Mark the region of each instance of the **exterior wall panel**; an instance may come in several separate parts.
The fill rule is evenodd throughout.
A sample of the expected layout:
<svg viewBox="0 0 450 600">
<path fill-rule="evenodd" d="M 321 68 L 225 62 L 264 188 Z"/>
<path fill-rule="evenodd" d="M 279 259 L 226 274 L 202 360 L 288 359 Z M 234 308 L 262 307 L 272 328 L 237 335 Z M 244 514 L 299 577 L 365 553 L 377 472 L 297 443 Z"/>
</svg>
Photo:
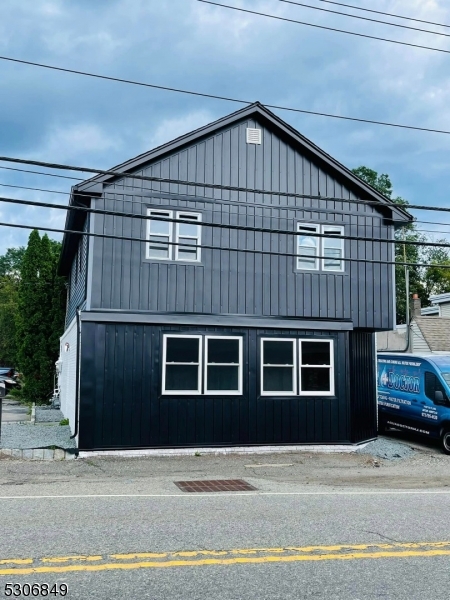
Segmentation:
<svg viewBox="0 0 450 600">
<path fill-rule="evenodd" d="M 76 370 L 77 354 L 77 327 L 76 318 L 74 318 L 60 340 L 60 370 L 58 376 L 58 384 L 60 391 L 61 410 L 65 418 L 69 418 L 69 423 L 72 433 L 75 427 L 76 385 L 76 380 L 77 374 Z"/>
<path fill-rule="evenodd" d="M 202 249 L 202 264 L 191 265 L 145 260 L 145 243 L 137 241 L 104 240 L 96 238 L 93 245 L 95 252 L 91 309 L 112 309 L 136 311 L 215 313 L 343 319 L 352 319 L 355 327 L 370 329 L 391 329 L 393 325 L 392 296 L 392 270 L 390 265 L 346 262 L 344 274 L 297 272 L 295 257 L 261 255 L 230 250 L 234 248 L 296 254 L 296 239 L 294 235 L 230 230 L 207 227 L 210 222 L 295 231 L 298 220 L 343 225 L 347 235 L 374 238 L 389 239 L 391 226 L 384 223 L 382 214 L 373 206 L 307 198 L 303 199 L 205 188 L 166 183 L 141 181 L 130 177 L 106 187 L 102 198 L 94 201 L 96 207 L 145 215 L 148 207 L 180 208 L 203 213 L 202 244 L 222 248 L 218 250 Z M 151 165 L 137 173 L 152 176 L 185 179 L 210 183 L 271 189 L 301 194 L 328 195 L 350 199 L 355 198 L 343 181 L 335 179 L 318 161 L 300 153 L 266 127 L 250 119 L 235 125 Z M 146 238 L 145 220 L 96 215 L 95 228 L 96 232 Z M 387 243 L 345 240 L 345 257 L 390 260 L 391 253 Z M 260 127 L 264 132 L 261 146 L 245 144 L 245 128 Z"/>
<path fill-rule="evenodd" d="M 89 242 L 87 236 L 81 236 L 78 245 L 77 251 L 74 257 L 71 267 L 68 284 L 66 320 L 66 329 L 74 318 L 76 314 L 77 307 L 81 307 L 86 300 L 87 280 L 88 248 Z M 83 232 L 88 231 L 89 223 L 88 217 L 83 228 Z"/>
<path fill-rule="evenodd" d="M 347 339 L 350 334 L 324 331 L 314 333 L 314 338 L 334 338 L 336 395 L 331 397 L 272 397 L 260 395 L 260 337 L 312 337 L 311 331 L 204 327 L 183 326 L 179 327 L 167 326 L 82 322 L 80 406 L 80 449 L 154 447 L 217 446 L 255 444 L 281 444 L 350 442 L 347 378 Z M 162 353 L 162 335 L 169 332 L 176 333 L 235 335 L 243 335 L 243 392 L 241 396 L 165 396 L 161 394 Z"/>
<path fill-rule="evenodd" d="M 375 334 L 353 330 L 349 335 L 350 349 L 350 364 L 351 420 L 352 442 L 360 442 L 377 437 L 377 396 L 375 371 L 376 367 Z"/>
</svg>

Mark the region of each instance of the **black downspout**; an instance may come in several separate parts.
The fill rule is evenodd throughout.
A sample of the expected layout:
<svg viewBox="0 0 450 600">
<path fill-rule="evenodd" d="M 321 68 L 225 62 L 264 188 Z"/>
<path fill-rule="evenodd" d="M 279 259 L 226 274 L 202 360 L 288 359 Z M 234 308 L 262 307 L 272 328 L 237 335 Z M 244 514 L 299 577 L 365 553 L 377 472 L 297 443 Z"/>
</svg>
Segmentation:
<svg viewBox="0 0 450 600">
<path fill-rule="evenodd" d="M 79 305 L 76 310 L 77 341 L 76 371 L 76 390 L 75 419 L 74 434 L 69 439 L 74 439 L 78 434 L 79 407 L 79 382 L 80 378 L 79 374 L 80 364 L 80 341 L 81 337 L 80 324 L 80 310 Z"/>
</svg>

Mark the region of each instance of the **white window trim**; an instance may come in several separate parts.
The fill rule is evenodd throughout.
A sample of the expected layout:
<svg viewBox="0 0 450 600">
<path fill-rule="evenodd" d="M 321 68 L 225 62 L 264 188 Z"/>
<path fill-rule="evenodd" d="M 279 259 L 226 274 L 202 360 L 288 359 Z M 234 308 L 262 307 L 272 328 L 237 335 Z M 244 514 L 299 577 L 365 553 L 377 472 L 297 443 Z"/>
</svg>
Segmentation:
<svg viewBox="0 0 450 600">
<path fill-rule="evenodd" d="M 321 259 L 321 265 L 322 271 L 333 273 L 338 273 L 344 271 L 344 241 L 343 237 L 344 233 L 344 227 L 337 225 L 322 225 L 321 230 L 321 234 L 331 233 L 331 231 L 325 231 L 328 230 L 334 230 L 339 231 L 340 236 L 342 236 L 340 240 L 341 244 L 341 257 L 340 261 L 341 267 L 338 269 L 329 268 L 325 267 L 325 258 Z M 326 238 L 321 238 L 321 255 L 325 257 L 325 246 Z"/>
<path fill-rule="evenodd" d="M 223 336 L 207 335 L 205 338 L 205 350 L 204 373 L 204 395 L 229 395 L 231 396 L 242 395 L 243 385 L 243 340 L 242 336 Z M 208 341 L 211 339 L 222 339 L 226 340 L 231 339 L 235 339 L 239 340 L 239 364 L 233 363 L 208 363 Z M 238 366 L 238 390 L 208 390 L 207 385 L 208 380 L 207 377 L 207 372 L 208 366 Z"/>
<path fill-rule="evenodd" d="M 297 342 L 296 338 L 261 338 L 260 351 L 260 396 L 296 396 L 297 395 Z M 283 342 L 291 342 L 293 346 L 293 363 L 292 367 L 293 377 L 293 391 L 264 391 L 264 370 L 265 366 L 264 361 L 264 341 Z M 275 367 L 285 367 L 288 365 L 272 365 Z M 269 364 L 267 367 L 270 368 Z"/>
<path fill-rule="evenodd" d="M 183 262 L 192 262 L 192 263 L 201 261 L 201 214 L 193 212 L 185 211 L 178 211 L 176 214 L 176 219 L 183 219 L 183 215 L 189 216 L 196 217 L 197 229 L 197 236 L 184 235 L 180 236 L 179 232 L 181 223 L 175 223 L 175 260 Z M 191 260 L 186 258 L 179 259 L 179 237 L 197 240 L 196 249 L 196 259 Z M 192 224 L 194 225 L 194 221 Z"/>
<path fill-rule="evenodd" d="M 147 220 L 147 233 L 146 254 L 146 258 L 152 260 L 173 261 L 173 245 L 170 243 L 173 242 L 173 223 L 169 221 L 169 233 L 168 237 L 169 245 L 169 257 L 155 257 L 150 255 L 150 247 L 151 225 L 151 218 Z M 168 218 L 173 219 L 173 211 L 169 210 L 147 208 L 147 216 L 149 217 L 160 214 L 164 215 L 168 215 Z M 158 236 L 162 237 L 164 235 L 154 234 Z"/>
<path fill-rule="evenodd" d="M 298 341 L 299 345 L 298 362 L 298 368 L 299 396 L 335 396 L 335 379 L 334 356 L 334 340 L 330 339 L 306 338 L 300 338 Z M 330 370 L 330 391 L 302 391 L 302 380 L 301 373 L 302 367 L 309 368 L 325 368 Z M 330 350 L 330 365 L 302 365 L 302 342 L 328 343 Z"/>
<path fill-rule="evenodd" d="M 167 395 L 201 395 L 202 391 L 202 335 L 163 334 L 163 349 L 162 372 L 162 394 Z M 198 365 L 198 381 L 197 390 L 166 390 L 166 368 L 167 364 L 186 365 Z M 199 358 L 198 363 L 166 363 L 167 345 L 167 338 L 193 338 L 198 340 L 199 348 Z"/>
<path fill-rule="evenodd" d="M 299 256 L 301 253 L 301 246 L 299 245 L 300 237 L 302 234 L 301 228 L 313 229 L 314 227 L 316 233 L 320 233 L 320 224 L 315 224 L 297 222 L 297 231 L 298 235 L 297 240 L 297 257 L 296 261 L 298 270 L 307 271 L 319 271 L 320 260 L 316 257 L 320 255 L 320 238 L 312 236 L 307 236 L 316 240 L 316 248 L 315 267 L 300 267 L 298 263 L 308 257 Z"/>
<path fill-rule="evenodd" d="M 310 271 L 330 273 L 343 273 L 345 270 L 344 252 L 345 248 L 343 235 L 344 236 L 345 229 L 343 225 L 335 225 L 330 223 L 324 224 L 297 222 L 297 235 L 296 252 L 297 256 L 296 261 L 296 269 L 299 271 L 312 272 Z M 309 267 L 299 266 L 299 262 L 304 258 L 299 256 L 301 248 L 299 245 L 299 238 L 302 234 L 301 227 L 312 229 L 315 228 L 316 233 L 323 235 L 330 233 L 328 230 L 335 230 L 340 232 L 341 240 L 341 257 L 340 261 L 341 265 L 341 269 L 333 269 L 325 267 L 325 258 L 315 260 L 316 267 Z M 325 244 L 326 238 L 322 237 L 315 237 L 318 256 L 325 257 Z M 314 234 L 308 237 L 314 238 Z"/>
</svg>

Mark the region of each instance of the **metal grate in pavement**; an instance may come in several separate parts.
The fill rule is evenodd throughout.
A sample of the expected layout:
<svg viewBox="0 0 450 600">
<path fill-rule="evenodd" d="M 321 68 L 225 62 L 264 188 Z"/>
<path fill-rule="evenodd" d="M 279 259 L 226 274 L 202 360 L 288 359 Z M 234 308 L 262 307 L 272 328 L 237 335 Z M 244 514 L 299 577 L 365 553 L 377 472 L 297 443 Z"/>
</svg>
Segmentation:
<svg viewBox="0 0 450 600">
<path fill-rule="evenodd" d="M 195 493 L 218 492 L 232 492 L 253 491 L 258 489 L 242 479 L 237 479 L 235 480 L 205 480 L 183 481 L 174 482 L 177 487 L 184 492 Z"/>
</svg>

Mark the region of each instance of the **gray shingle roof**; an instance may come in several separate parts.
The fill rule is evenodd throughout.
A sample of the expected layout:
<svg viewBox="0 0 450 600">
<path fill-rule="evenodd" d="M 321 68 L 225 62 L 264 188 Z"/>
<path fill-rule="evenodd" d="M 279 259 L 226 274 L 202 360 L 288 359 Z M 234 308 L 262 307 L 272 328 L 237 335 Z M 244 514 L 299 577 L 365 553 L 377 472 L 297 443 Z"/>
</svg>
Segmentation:
<svg viewBox="0 0 450 600">
<path fill-rule="evenodd" d="M 415 317 L 414 321 L 418 326 L 424 338 L 428 344 L 432 352 L 450 352 L 450 318 L 436 317 L 429 316 L 425 317 Z"/>
</svg>

